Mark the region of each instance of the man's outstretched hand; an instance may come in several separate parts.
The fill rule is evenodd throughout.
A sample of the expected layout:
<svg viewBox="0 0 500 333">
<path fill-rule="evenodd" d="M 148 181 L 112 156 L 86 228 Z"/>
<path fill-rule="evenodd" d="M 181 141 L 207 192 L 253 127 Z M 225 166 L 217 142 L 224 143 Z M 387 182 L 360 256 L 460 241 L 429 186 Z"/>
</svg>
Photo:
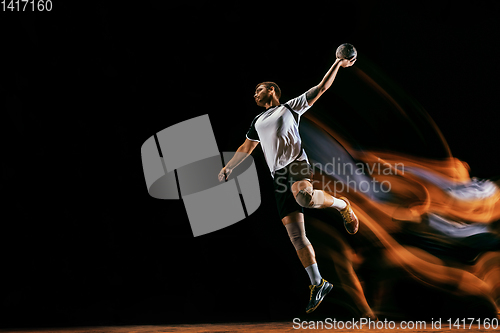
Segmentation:
<svg viewBox="0 0 500 333">
<path fill-rule="evenodd" d="M 355 58 L 351 60 L 347 59 L 341 59 L 340 62 L 340 66 L 344 68 L 349 67 L 353 65 L 357 59 L 358 58 Z"/>
</svg>

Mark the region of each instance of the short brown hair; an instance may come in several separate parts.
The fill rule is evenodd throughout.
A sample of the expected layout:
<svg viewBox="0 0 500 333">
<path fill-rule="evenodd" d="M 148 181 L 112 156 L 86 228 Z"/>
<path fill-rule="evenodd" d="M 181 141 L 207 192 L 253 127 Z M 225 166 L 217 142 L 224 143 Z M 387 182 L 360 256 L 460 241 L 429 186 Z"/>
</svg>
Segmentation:
<svg viewBox="0 0 500 333">
<path fill-rule="evenodd" d="M 267 81 L 266 82 L 262 82 L 258 84 L 257 85 L 255 89 L 257 89 L 260 85 L 264 85 L 267 89 L 270 89 L 272 87 L 274 87 L 275 92 L 278 99 L 281 97 L 281 90 L 277 84 L 273 82 Z"/>
</svg>

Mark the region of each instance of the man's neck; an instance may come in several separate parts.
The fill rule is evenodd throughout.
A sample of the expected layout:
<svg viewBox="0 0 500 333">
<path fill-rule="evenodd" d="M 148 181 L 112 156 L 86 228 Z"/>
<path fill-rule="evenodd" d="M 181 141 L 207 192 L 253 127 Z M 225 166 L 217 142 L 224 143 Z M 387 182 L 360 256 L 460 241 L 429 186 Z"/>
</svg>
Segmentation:
<svg viewBox="0 0 500 333">
<path fill-rule="evenodd" d="M 265 106 L 266 110 L 272 107 L 274 107 L 280 105 L 280 103 L 278 99 L 274 98 L 270 101 L 271 102 L 265 104 Z"/>
</svg>

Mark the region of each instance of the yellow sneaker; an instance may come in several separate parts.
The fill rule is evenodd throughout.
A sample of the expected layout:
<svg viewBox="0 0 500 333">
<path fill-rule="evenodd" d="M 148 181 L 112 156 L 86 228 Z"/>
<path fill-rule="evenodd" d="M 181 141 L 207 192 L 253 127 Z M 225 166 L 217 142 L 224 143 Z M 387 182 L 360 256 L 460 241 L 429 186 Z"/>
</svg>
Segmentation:
<svg viewBox="0 0 500 333">
<path fill-rule="evenodd" d="M 323 279 L 322 278 L 322 283 L 319 285 L 310 285 L 310 298 L 309 303 L 306 309 L 306 313 L 310 313 L 314 311 L 319 305 L 327 294 L 333 289 L 333 285 L 327 281 Z"/>
</svg>

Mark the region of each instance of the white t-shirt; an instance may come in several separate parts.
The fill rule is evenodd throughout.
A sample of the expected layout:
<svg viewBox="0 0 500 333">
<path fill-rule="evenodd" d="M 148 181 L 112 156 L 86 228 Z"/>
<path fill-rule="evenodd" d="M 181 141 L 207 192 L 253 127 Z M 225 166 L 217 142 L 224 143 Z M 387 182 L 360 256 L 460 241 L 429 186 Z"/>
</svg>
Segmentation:
<svg viewBox="0 0 500 333">
<path fill-rule="evenodd" d="M 305 93 L 298 97 L 293 99 L 285 103 L 268 109 L 254 118 L 246 135 L 247 139 L 260 142 L 262 147 L 267 164 L 273 177 L 276 170 L 279 170 L 295 160 L 303 161 L 304 160 L 308 161 L 306 153 L 302 148 L 302 144 L 299 132 L 299 126 L 300 116 L 307 111 L 310 107 L 307 103 L 306 95 Z"/>
</svg>

